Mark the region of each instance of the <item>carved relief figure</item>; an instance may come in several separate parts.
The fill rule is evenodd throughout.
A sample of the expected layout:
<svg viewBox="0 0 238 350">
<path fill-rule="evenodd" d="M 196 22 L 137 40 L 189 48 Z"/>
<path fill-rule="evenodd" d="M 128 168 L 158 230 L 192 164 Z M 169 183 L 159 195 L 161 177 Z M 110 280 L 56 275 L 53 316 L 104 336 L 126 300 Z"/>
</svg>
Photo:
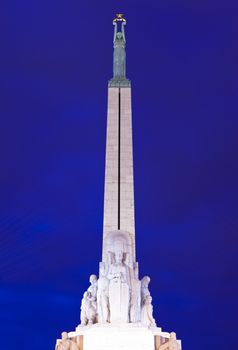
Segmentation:
<svg viewBox="0 0 238 350">
<path fill-rule="evenodd" d="M 122 282 L 127 284 L 128 286 L 129 284 L 130 279 L 129 277 L 129 273 L 128 266 L 126 266 L 123 260 L 123 255 L 124 255 L 122 250 L 119 250 L 114 253 L 114 261 L 109 267 L 108 277 L 110 280 L 114 279 L 114 283 L 116 279 L 120 279 L 121 281 Z"/>
<path fill-rule="evenodd" d="M 110 322 L 120 322 L 125 323 L 129 321 L 129 311 L 130 289 L 130 284 L 129 269 L 123 261 L 123 250 L 116 250 L 114 255 L 115 261 L 109 267 L 108 277 L 109 281 L 109 294 L 110 316 Z"/>
</svg>

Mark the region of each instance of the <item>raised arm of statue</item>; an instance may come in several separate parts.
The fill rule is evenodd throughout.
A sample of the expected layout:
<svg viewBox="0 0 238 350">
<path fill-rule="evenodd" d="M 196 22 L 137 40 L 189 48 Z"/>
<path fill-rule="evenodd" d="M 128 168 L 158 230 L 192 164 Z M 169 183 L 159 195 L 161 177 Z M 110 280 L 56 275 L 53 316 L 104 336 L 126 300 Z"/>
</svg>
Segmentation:
<svg viewBox="0 0 238 350">
<path fill-rule="evenodd" d="M 125 34 L 124 26 L 126 25 L 126 21 L 123 21 L 121 25 L 122 34 L 124 42 L 126 43 Z"/>
<path fill-rule="evenodd" d="M 113 41 L 114 43 L 116 39 L 117 29 L 117 22 L 115 21 L 113 21 L 114 29 L 114 36 Z"/>
</svg>

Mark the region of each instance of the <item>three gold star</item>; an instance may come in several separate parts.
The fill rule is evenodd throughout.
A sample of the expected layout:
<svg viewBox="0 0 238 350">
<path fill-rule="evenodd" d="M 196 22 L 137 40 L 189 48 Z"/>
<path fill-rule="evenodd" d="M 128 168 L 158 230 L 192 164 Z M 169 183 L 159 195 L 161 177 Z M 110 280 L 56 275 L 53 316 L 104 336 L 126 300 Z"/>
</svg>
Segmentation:
<svg viewBox="0 0 238 350">
<path fill-rule="evenodd" d="M 116 22 L 125 22 L 126 21 L 124 17 L 123 19 L 124 14 L 120 13 L 118 14 L 116 14 L 116 19 L 115 17 L 113 21 Z"/>
</svg>

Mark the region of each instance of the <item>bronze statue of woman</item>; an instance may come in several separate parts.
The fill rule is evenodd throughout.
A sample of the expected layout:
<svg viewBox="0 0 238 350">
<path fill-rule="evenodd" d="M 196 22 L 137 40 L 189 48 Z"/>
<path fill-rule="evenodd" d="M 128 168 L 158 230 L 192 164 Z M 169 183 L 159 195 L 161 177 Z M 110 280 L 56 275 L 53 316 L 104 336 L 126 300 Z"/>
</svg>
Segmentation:
<svg viewBox="0 0 238 350">
<path fill-rule="evenodd" d="M 124 26 L 126 25 L 126 21 L 125 20 L 121 22 L 121 31 L 122 32 L 118 31 L 118 21 L 113 21 L 114 29 L 114 38 L 113 42 L 114 46 L 113 61 L 113 76 L 119 78 L 125 78 L 126 76 L 126 60 L 125 43 L 126 45 Z"/>
</svg>

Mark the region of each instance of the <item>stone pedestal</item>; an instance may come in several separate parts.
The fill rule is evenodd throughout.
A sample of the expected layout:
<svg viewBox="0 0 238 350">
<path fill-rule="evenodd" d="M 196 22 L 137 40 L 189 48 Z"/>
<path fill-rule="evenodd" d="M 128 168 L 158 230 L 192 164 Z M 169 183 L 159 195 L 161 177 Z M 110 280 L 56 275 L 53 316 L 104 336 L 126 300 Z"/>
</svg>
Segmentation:
<svg viewBox="0 0 238 350">
<path fill-rule="evenodd" d="M 109 324 L 105 325 L 96 325 L 85 327 L 77 327 L 76 332 L 71 334 L 72 335 L 83 333 L 83 350 L 147 350 L 155 350 L 155 340 L 153 332 L 149 328 L 138 325 L 132 324 L 126 323 L 128 324 L 112 325 Z"/>
<path fill-rule="evenodd" d="M 76 330 L 67 334 L 69 339 L 73 341 L 77 346 L 77 350 L 160 350 L 160 346 L 168 342 L 172 333 L 163 332 L 161 328 L 155 326 L 149 327 L 144 326 L 140 323 L 111 324 L 107 323 L 102 325 L 98 324 L 84 326 L 80 325 L 76 328 Z M 178 349 L 182 350 L 181 340 L 175 339 L 178 345 Z M 60 344 L 61 340 L 57 338 L 56 345 L 57 350 L 57 344 Z"/>
</svg>

